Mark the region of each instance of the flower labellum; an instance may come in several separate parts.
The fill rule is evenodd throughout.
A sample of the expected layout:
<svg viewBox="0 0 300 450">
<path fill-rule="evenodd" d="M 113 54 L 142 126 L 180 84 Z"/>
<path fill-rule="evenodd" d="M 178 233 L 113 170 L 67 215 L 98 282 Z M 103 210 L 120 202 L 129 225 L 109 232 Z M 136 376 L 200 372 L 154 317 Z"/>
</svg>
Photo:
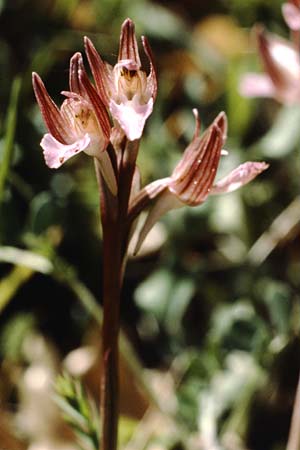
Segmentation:
<svg viewBox="0 0 300 450">
<path fill-rule="evenodd" d="M 110 111 L 115 121 L 121 128 L 129 140 L 133 140 L 140 139 L 147 119 L 152 112 L 153 108 L 153 104 L 157 93 L 157 82 L 151 49 L 146 38 L 142 36 L 142 42 L 144 50 L 149 60 L 150 66 L 150 72 L 147 77 L 145 72 L 141 69 L 141 65 L 135 33 L 134 23 L 130 19 L 126 19 L 123 24 L 121 30 L 118 60 L 117 64 L 113 67 L 103 61 L 89 38 L 85 37 L 85 46 L 87 55 L 98 93 L 104 103 Z"/>
</svg>

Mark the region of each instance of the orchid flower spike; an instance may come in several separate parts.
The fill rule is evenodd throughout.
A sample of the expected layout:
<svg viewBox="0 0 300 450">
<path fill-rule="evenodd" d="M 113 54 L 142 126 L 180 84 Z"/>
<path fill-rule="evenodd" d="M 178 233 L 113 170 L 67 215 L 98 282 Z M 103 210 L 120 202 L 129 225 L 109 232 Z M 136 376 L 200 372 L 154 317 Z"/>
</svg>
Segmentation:
<svg viewBox="0 0 300 450">
<path fill-rule="evenodd" d="M 149 60 L 150 66 L 150 72 L 148 76 L 141 68 L 141 63 L 138 50 L 134 24 L 130 19 L 126 19 L 123 24 L 121 30 L 118 60 L 117 64 L 113 67 L 103 61 L 97 52 L 91 40 L 85 37 L 85 44 L 86 52 L 99 96 L 103 102 L 110 111 L 114 120 L 121 128 L 129 140 L 133 140 L 140 139 L 143 131 L 146 120 L 152 112 L 153 108 L 153 104 L 157 93 L 157 81 L 151 49 L 146 38 L 142 36 L 142 42 L 144 50 Z"/>
<path fill-rule="evenodd" d="M 153 226 L 161 216 L 170 210 L 182 207 L 186 205 L 191 206 L 197 206 L 201 204 L 211 195 L 231 192 L 246 184 L 252 180 L 263 171 L 268 168 L 268 164 L 257 162 L 246 162 L 235 169 L 228 175 L 214 184 L 215 178 L 221 155 L 226 153 L 222 150 L 226 139 L 227 125 L 227 121 L 225 113 L 220 113 L 207 130 L 200 137 L 198 134 L 199 126 L 197 110 L 194 110 L 196 121 L 196 130 L 192 141 L 185 151 L 181 159 L 175 168 L 171 176 L 154 182 L 145 187 L 144 194 L 142 190 L 138 195 L 141 197 L 146 194 L 153 202 L 143 226 L 139 234 L 135 250 L 135 254 L 138 252 L 145 238 Z"/>
<path fill-rule="evenodd" d="M 255 32 L 259 54 L 261 60 L 266 74 L 258 74 L 250 73 L 245 75 L 242 79 L 240 85 L 240 91 L 242 95 L 250 97 L 272 97 L 284 104 L 292 104 L 300 102 L 300 57 L 299 52 L 294 44 L 273 34 L 268 33 L 261 27 L 256 27 Z"/>
<path fill-rule="evenodd" d="M 70 59 L 70 76 L 69 81 L 70 91 L 61 92 L 66 98 L 59 109 L 49 95 L 40 77 L 34 72 L 32 77 L 34 92 L 44 120 L 49 132 L 42 138 L 41 144 L 47 166 L 54 169 L 58 168 L 68 159 L 82 151 L 98 160 L 103 176 L 114 196 L 117 190 L 116 180 L 112 165 L 106 150 L 109 140 L 111 127 L 106 109 L 93 86 L 89 81 L 84 68 L 81 54 L 77 53 Z"/>
</svg>

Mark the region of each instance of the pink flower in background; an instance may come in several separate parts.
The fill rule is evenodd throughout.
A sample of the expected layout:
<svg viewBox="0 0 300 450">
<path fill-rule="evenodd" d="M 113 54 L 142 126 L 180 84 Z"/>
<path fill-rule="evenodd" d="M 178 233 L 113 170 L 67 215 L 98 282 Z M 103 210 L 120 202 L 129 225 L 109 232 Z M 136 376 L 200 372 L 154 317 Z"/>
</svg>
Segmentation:
<svg viewBox="0 0 300 450">
<path fill-rule="evenodd" d="M 49 132 L 44 135 L 41 142 L 46 163 L 48 167 L 56 169 L 73 156 L 83 151 L 90 156 L 95 157 L 98 161 L 105 179 L 113 194 L 117 191 L 115 176 L 106 149 L 109 142 L 111 126 L 106 109 L 96 91 L 89 81 L 84 69 L 81 54 L 77 52 L 70 60 L 70 75 L 69 80 L 70 90 L 62 93 L 66 98 L 59 109 L 49 95 L 41 79 L 37 74 L 33 72 L 33 88 L 45 123 Z"/>
<path fill-rule="evenodd" d="M 135 33 L 134 23 L 128 18 L 123 24 L 121 30 L 118 60 L 117 64 L 113 67 L 103 61 L 97 52 L 91 40 L 86 37 L 85 42 L 86 52 L 95 82 L 98 93 L 101 99 L 110 111 L 117 124 L 119 125 L 129 140 L 140 139 L 143 131 L 146 120 L 152 112 L 153 108 L 153 104 L 157 93 L 157 82 L 151 50 L 145 37 L 142 37 L 143 48 L 149 60 L 150 66 L 150 72 L 148 76 L 141 68 L 141 65 Z"/>
<path fill-rule="evenodd" d="M 296 45 L 289 41 L 267 32 L 261 27 L 255 27 L 255 33 L 259 55 L 265 71 L 264 74 L 249 73 L 242 77 L 239 88 L 242 95 L 250 97 L 272 97 L 284 104 L 292 104 L 300 102 L 300 58 L 298 48 Z M 294 2 L 287 5 L 295 7 Z"/>
<path fill-rule="evenodd" d="M 282 7 L 282 13 L 285 20 L 289 28 L 293 31 L 299 31 L 300 29 L 300 0 L 290 0 L 286 2 L 285 2 Z"/>
<path fill-rule="evenodd" d="M 207 130 L 199 137 L 199 123 L 196 110 L 194 110 L 196 118 L 196 129 L 192 142 L 186 149 L 181 159 L 175 168 L 171 176 L 160 180 L 155 181 L 147 186 L 138 194 L 137 198 L 144 196 L 154 200 L 146 220 L 140 232 L 135 251 L 137 253 L 147 235 L 153 226 L 161 216 L 170 210 L 179 208 L 186 205 L 193 206 L 197 206 L 203 203 L 209 195 L 219 194 L 231 192 L 241 187 L 249 182 L 262 172 L 268 168 L 268 164 L 261 162 L 246 162 L 235 169 L 228 175 L 215 183 L 214 182 L 220 159 L 222 153 L 227 153 L 222 149 L 226 139 L 227 125 L 227 121 L 225 113 L 220 113 Z"/>
</svg>

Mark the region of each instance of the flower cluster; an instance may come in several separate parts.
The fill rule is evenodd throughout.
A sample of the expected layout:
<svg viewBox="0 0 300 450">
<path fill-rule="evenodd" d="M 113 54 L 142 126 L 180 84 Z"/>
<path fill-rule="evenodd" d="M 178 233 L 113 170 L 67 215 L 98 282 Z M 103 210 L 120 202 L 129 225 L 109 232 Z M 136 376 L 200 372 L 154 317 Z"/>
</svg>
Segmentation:
<svg viewBox="0 0 300 450">
<path fill-rule="evenodd" d="M 291 37 L 289 41 L 276 35 L 266 32 L 262 26 L 256 26 L 254 29 L 259 54 L 265 73 L 261 74 L 250 73 L 245 75 L 242 79 L 240 85 L 240 91 L 242 95 L 253 97 L 272 97 L 284 104 L 294 104 L 300 102 L 300 0 L 289 0 L 283 4 L 282 9 L 283 16 L 290 30 Z"/>
<path fill-rule="evenodd" d="M 103 61 L 90 39 L 85 38 L 85 48 L 87 57 L 94 80 L 94 84 L 88 79 L 81 54 L 77 52 L 70 60 L 69 91 L 62 91 L 65 99 L 59 109 L 50 97 L 41 79 L 37 74 L 33 73 L 33 87 L 44 121 L 48 129 L 41 142 L 46 163 L 51 168 L 57 168 L 74 155 L 82 151 L 96 159 L 102 181 L 119 203 L 124 203 L 124 192 L 128 192 L 127 218 L 128 234 L 131 235 L 132 224 L 143 209 L 149 206 L 149 213 L 138 239 L 136 250 L 139 249 L 148 232 L 161 215 L 172 209 L 181 207 L 185 205 L 196 206 L 204 202 L 209 195 L 230 192 L 247 183 L 268 167 L 266 163 L 254 162 L 247 162 L 235 169 L 226 177 L 215 183 L 215 178 L 221 155 L 226 153 L 223 148 L 227 132 L 227 121 L 225 113 L 220 113 L 203 135 L 199 135 L 200 127 L 197 111 L 195 109 L 196 126 L 194 137 L 170 176 L 156 181 L 141 189 L 136 164 L 136 151 L 147 119 L 152 111 L 157 92 L 157 78 L 151 50 L 146 38 L 142 37 L 143 48 L 149 61 L 150 69 L 148 74 L 142 69 L 133 22 L 129 18 L 122 24 L 118 60 L 114 67 Z M 265 43 L 265 39 L 261 33 L 261 41 Z M 123 183 L 129 183 L 129 187 Z"/>
</svg>

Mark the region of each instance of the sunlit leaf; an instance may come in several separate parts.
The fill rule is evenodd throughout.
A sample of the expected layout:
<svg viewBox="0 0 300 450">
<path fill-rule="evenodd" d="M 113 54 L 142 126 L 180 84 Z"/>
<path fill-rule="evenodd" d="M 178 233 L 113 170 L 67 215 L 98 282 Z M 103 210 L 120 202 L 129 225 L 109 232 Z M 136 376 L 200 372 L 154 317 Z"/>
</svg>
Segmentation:
<svg viewBox="0 0 300 450">
<path fill-rule="evenodd" d="M 12 269 L 8 275 L 0 280 L 0 313 L 14 296 L 20 287 L 30 279 L 35 272 L 31 269 L 24 266 L 17 266 Z"/>
</svg>

